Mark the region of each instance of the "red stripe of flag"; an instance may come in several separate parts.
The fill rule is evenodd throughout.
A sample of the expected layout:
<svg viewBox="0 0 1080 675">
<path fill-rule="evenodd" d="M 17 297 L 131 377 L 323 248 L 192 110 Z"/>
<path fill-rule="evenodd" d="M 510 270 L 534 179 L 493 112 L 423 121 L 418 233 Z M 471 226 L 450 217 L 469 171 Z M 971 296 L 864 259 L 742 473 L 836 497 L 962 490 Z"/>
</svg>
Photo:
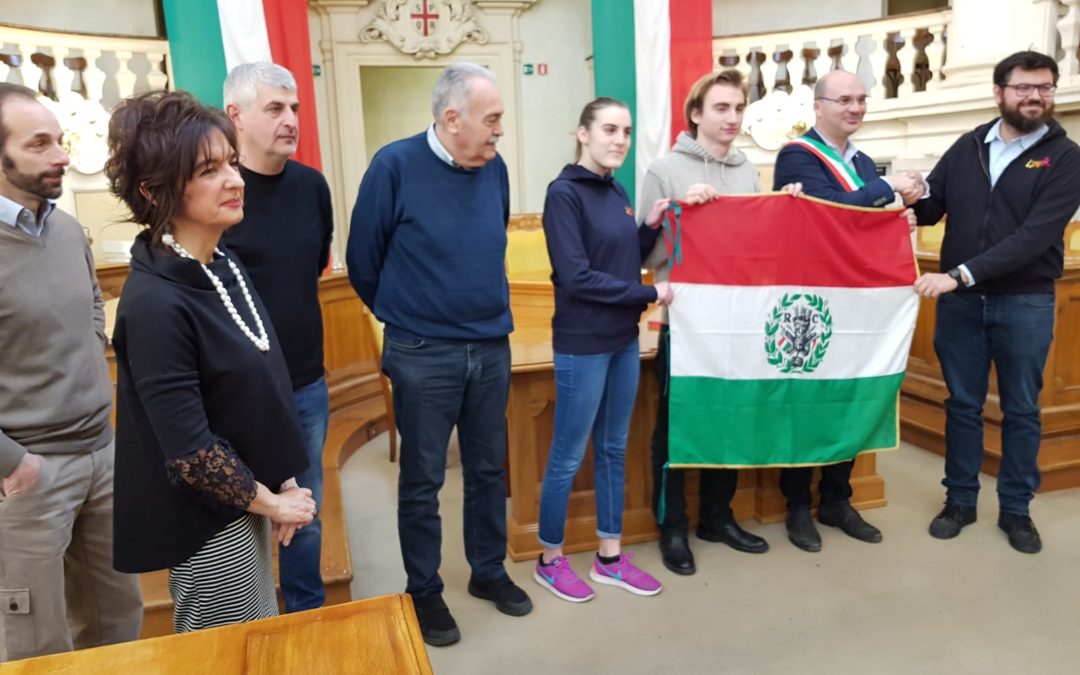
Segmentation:
<svg viewBox="0 0 1080 675">
<path fill-rule="evenodd" d="M 321 171 L 321 157 L 310 45 L 307 2 L 295 0 L 263 0 L 263 5 L 272 57 L 274 62 L 290 70 L 296 80 L 300 105 L 299 126 L 299 143 L 293 159 Z"/>
<path fill-rule="evenodd" d="M 684 108 L 686 99 L 695 81 L 712 70 L 712 0 L 670 0 L 669 5 L 670 37 L 669 51 L 671 78 L 671 142 L 673 143 L 680 132 L 687 130 Z"/>
<path fill-rule="evenodd" d="M 915 283 L 916 269 L 907 220 L 896 210 L 864 210 L 845 208 L 819 201 L 774 194 L 746 196 L 722 197 L 702 206 L 683 206 L 678 234 L 682 260 L 673 266 L 670 279 L 674 282 L 744 286 L 896 287 Z"/>
</svg>

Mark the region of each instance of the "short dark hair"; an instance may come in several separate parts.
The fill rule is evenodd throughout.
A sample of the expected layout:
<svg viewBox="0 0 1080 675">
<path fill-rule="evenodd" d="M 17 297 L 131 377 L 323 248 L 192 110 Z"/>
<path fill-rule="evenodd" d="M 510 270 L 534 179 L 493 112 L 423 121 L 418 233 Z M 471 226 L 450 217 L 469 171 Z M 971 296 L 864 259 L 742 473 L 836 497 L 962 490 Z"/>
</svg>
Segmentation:
<svg viewBox="0 0 1080 675">
<path fill-rule="evenodd" d="M 186 91 L 147 93 L 124 100 L 115 109 L 109 124 L 108 143 L 110 153 L 104 169 L 112 193 L 124 202 L 132 213 L 131 221 L 149 227 L 152 243 L 158 244 L 169 223 L 180 210 L 185 188 L 195 172 L 200 150 L 206 149 L 211 135 L 216 130 L 222 132 L 234 152 L 238 149 L 235 129 L 223 111 L 204 105 Z"/>
<path fill-rule="evenodd" d="M 0 153 L 4 150 L 9 132 L 3 122 L 3 107 L 5 102 L 10 98 L 19 97 L 32 101 L 36 101 L 36 93 L 31 89 L 21 85 L 3 82 L 0 82 Z"/>
<path fill-rule="evenodd" d="M 1029 50 L 1017 52 L 1005 58 L 996 65 L 993 72 L 993 84 L 999 87 L 1003 87 L 1009 82 L 1013 69 L 1018 68 L 1027 71 L 1049 69 L 1053 76 L 1053 84 L 1057 84 L 1059 76 L 1058 63 L 1051 57 L 1041 53 Z"/>
<path fill-rule="evenodd" d="M 685 120 L 692 138 L 697 139 L 698 125 L 692 121 L 691 116 L 694 111 L 702 112 L 705 98 L 713 86 L 722 85 L 730 86 L 738 89 L 742 92 L 745 103 L 748 96 L 747 87 L 740 71 L 733 69 L 721 70 L 723 71 L 709 73 L 698 79 L 691 88 L 684 105 Z"/>
</svg>

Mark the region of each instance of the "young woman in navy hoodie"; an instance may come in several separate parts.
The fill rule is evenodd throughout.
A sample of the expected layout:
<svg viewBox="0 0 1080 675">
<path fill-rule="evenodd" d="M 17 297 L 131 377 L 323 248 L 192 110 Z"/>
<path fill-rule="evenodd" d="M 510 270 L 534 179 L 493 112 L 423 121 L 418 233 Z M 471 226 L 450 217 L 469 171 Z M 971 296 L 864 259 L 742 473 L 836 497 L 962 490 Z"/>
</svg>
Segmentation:
<svg viewBox="0 0 1080 675">
<path fill-rule="evenodd" d="M 632 555 L 622 553 L 620 544 L 625 476 L 625 446 L 640 373 L 638 323 L 647 303 L 671 304 L 672 292 L 666 281 L 650 287 L 641 283 L 641 264 L 656 242 L 659 225 L 670 200 L 657 200 L 639 229 L 629 198 L 611 173 L 622 164 L 630 148 L 631 118 L 626 104 L 604 96 L 586 104 L 579 121 L 577 159 L 549 185 L 542 218 L 553 272 L 555 311 L 552 321 L 556 391 L 553 438 L 540 501 L 539 539 L 544 548 L 533 575 L 536 581 L 562 599 L 579 603 L 593 598 L 592 589 L 571 570 L 562 548 L 571 481 L 582 463 L 590 431 L 593 437 L 597 526 L 601 546 L 588 575 L 593 581 L 622 588 L 638 595 L 654 595 L 661 590 L 660 582 L 631 563 Z"/>
</svg>

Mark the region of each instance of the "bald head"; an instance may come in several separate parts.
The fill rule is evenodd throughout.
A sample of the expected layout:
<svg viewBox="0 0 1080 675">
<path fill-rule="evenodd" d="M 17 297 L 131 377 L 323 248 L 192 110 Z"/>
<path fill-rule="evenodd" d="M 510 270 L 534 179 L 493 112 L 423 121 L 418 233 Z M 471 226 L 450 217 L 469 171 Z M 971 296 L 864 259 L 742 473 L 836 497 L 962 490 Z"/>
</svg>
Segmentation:
<svg viewBox="0 0 1080 675">
<path fill-rule="evenodd" d="M 866 112 L 866 90 L 861 78 L 850 72 L 839 70 L 833 70 L 821 77 L 817 82 L 814 89 L 815 128 L 831 142 L 842 147 L 846 145 L 848 139 L 861 125 Z"/>
</svg>

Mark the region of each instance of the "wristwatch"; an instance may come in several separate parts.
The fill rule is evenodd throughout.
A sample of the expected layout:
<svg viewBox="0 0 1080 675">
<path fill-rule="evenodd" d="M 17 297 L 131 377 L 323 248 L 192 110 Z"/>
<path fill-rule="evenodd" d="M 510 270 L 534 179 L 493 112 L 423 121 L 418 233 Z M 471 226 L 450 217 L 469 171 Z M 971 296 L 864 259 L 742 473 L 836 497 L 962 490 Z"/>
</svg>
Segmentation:
<svg viewBox="0 0 1080 675">
<path fill-rule="evenodd" d="M 962 271 L 957 267 L 948 270 L 946 274 L 951 278 L 955 280 L 960 287 L 966 285 L 964 281 Z"/>
</svg>

